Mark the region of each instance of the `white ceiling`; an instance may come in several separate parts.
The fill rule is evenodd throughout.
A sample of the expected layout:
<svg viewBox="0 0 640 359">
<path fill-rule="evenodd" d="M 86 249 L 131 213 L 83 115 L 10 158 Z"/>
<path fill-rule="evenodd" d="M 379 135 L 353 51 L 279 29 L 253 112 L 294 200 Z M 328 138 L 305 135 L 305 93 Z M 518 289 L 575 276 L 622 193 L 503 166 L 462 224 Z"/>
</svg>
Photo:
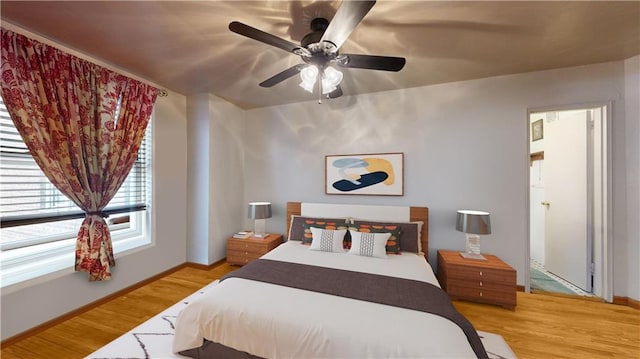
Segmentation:
<svg viewBox="0 0 640 359">
<path fill-rule="evenodd" d="M 297 76 L 270 88 L 258 87 L 260 82 L 301 61 L 298 56 L 228 31 L 228 23 L 236 20 L 296 43 L 307 33 L 310 20 L 319 16 L 331 19 L 340 1 L 86 1 L 13 1 L 1 0 L 0 15 L 3 20 L 87 54 L 149 80 L 162 87 L 184 94 L 211 93 L 246 109 L 312 100 L 313 96 L 300 88 Z M 569 2 L 398 1 L 378 1 L 342 47 L 340 52 L 405 57 L 408 63 L 400 73 L 358 69 L 344 69 L 343 90 L 346 96 L 486 77 L 626 59 L 640 53 L 640 1 Z"/>
</svg>

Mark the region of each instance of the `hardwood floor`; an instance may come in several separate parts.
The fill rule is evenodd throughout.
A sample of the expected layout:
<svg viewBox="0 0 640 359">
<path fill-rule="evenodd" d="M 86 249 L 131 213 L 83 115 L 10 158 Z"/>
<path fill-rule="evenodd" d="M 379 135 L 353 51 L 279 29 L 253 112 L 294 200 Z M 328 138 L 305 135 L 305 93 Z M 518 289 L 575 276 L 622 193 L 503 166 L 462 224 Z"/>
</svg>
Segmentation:
<svg viewBox="0 0 640 359">
<path fill-rule="evenodd" d="M 514 312 L 500 307 L 466 302 L 455 302 L 455 306 L 480 330 L 501 334 L 519 358 L 555 358 L 640 358 L 640 311 L 628 307 L 597 302 L 590 300 L 518 292 L 518 306 Z M 162 278 L 11 345 L 2 348 L 0 357 L 7 359 L 82 358 L 212 281 L 236 268 L 224 263 L 208 270 L 190 267 L 183 268 Z"/>
<path fill-rule="evenodd" d="M 505 310 L 499 307 L 462 302 L 454 302 L 455 307 L 470 320 L 478 330 L 501 334 L 519 358 L 552 358 L 556 359 L 569 358 L 624 358 L 633 359 L 640 358 L 640 311 L 626 306 L 614 305 L 577 297 L 559 296 L 518 292 L 518 303 L 515 311 Z"/>
<path fill-rule="evenodd" d="M 159 313 L 212 281 L 237 268 L 224 263 L 208 270 L 186 267 L 153 282 L 43 331 L 32 336 L 1 349 L 0 358 L 5 359 L 19 358 L 24 359 L 62 359 L 83 358 L 128 331 Z"/>
</svg>

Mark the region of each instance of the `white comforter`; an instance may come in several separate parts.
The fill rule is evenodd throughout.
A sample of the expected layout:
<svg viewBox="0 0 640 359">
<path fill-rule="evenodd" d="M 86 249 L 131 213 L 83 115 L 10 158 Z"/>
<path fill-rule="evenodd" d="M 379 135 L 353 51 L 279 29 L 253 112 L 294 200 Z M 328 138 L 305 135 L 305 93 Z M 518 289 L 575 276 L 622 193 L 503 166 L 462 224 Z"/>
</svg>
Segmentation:
<svg viewBox="0 0 640 359">
<path fill-rule="evenodd" d="M 201 346 L 205 339 L 265 358 L 350 358 L 393 357 L 416 358 L 476 358 L 461 328 L 445 318 L 422 312 L 242 279 L 231 278 L 217 284 L 183 310 L 177 318 L 173 351 L 177 352 Z M 432 270 L 423 257 L 413 254 L 391 255 L 386 259 L 363 257 L 346 254 L 311 251 L 299 242 L 292 241 L 284 244 L 267 254 L 264 258 L 386 275 L 437 283 Z"/>
</svg>

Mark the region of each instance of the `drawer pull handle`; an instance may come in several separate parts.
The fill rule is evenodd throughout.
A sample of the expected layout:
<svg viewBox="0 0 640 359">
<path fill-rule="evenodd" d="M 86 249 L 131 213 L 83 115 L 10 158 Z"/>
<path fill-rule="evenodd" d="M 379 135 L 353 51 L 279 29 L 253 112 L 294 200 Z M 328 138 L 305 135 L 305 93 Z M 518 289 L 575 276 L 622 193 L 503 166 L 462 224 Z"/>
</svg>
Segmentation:
<svg viewBox="0 0 640 359">
<path fill-rule="evenodd" d="M 482 281 L 480 281 L 480 285 L 482 288 L 483 284 Z"/>
<path fill-rule="evenodd" d="M 481 293 L 480 291 L 479 296 L 482 297 L 483 293 L 482 295 L 482 291 Z"/>
</svg>

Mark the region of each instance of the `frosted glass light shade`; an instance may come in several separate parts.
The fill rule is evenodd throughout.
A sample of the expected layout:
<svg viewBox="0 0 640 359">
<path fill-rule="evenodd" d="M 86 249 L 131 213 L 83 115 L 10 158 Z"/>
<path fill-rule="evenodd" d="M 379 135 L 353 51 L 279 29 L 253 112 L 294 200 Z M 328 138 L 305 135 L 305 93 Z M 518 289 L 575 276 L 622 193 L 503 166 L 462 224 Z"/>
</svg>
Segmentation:
<svg viewBox="0 0 640 359">
<path fill-rule="evenodd" d="M 318 74 L 318 69 L 315 65 L 311 65 L 306 67 L 300 71 L 300 76 L 301 80 L 300 87 L 313 94 L 313 90 Z"/>
<path fill-rule="evenodd" d="M 330 93 L 335 90 L 342 80 L 344 75 L 339 71 L 331 67 L 324 68 L 322 79 L 322 94 L 326 94 Z"/>
</svg>

